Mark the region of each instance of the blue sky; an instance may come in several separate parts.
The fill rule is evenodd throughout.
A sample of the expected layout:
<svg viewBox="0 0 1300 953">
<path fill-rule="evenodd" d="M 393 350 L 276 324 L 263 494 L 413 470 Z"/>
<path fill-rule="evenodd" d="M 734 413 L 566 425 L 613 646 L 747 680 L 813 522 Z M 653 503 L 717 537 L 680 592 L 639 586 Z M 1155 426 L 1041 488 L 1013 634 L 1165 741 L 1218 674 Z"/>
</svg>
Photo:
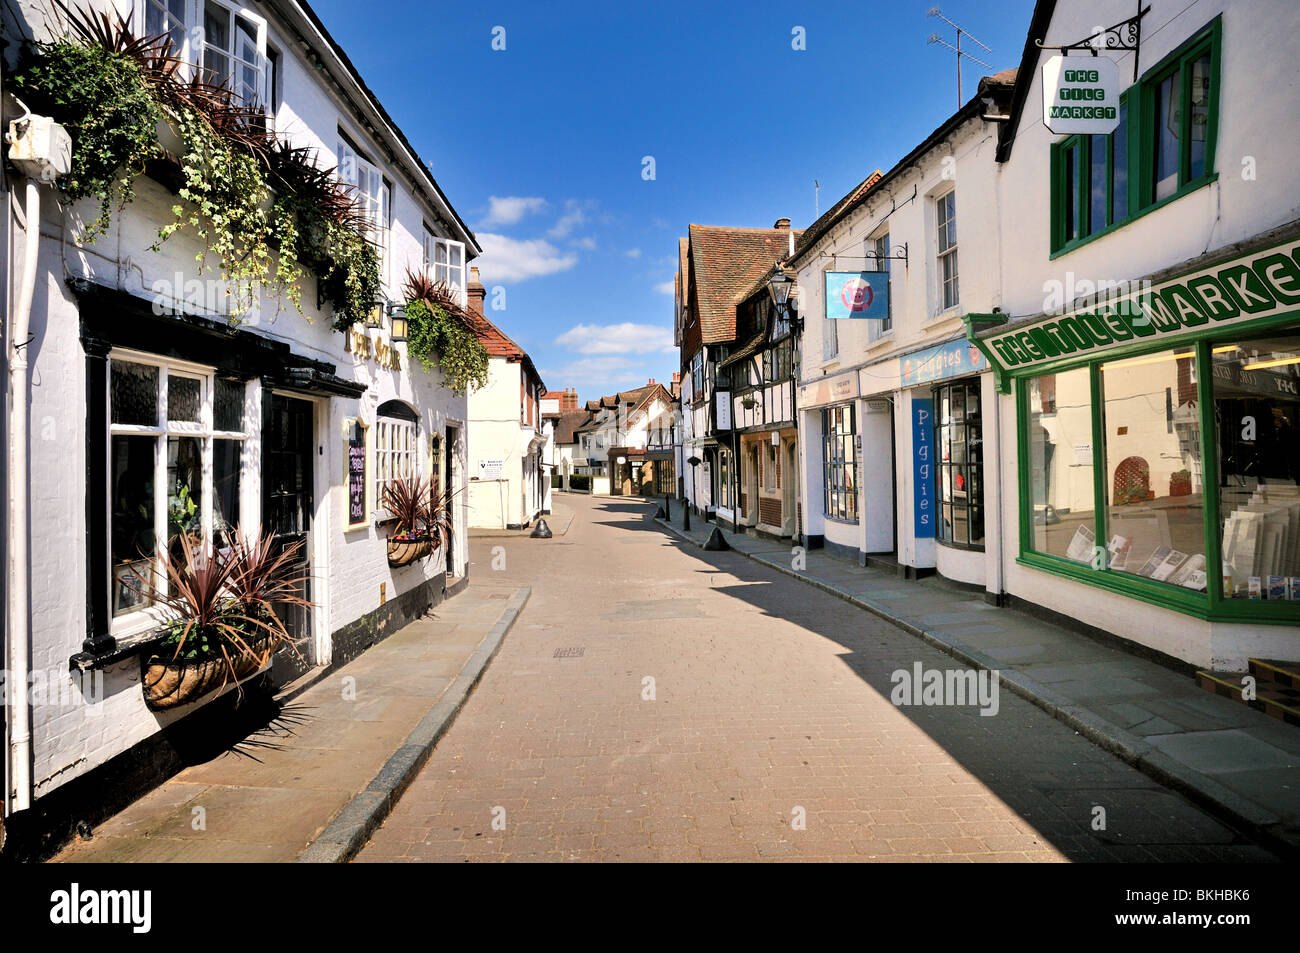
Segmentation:
<svg viewBox="0 0 1300 953">
<path fill-rule="evenodd" d="M 784 215 L 799 229 L 815 220 L 814 180 L 821 181 L 820 206 L 824 211 L 876 167 L 887 170 L 956 109 L 955 54 L 925 40 L 935 31 L 952 43 L 953 29 L 926 14 L 934 2 L 774 3 L 553 3 L 445 4 L 316 0 L 313 6 L 433 171 L 442 189 L 488 251 L 479 261 L 486 286 L 504 286 L 506 309 L 488 314 L 532 356 L 550 389 L 576 387 L 583 401 L 657 379 L 667 382 L 678 365 L 671 337 L 676 243 L 691 223 L 767 227 Z M 1032 12 L 1033 0 L 940 0 L 942 12 L 993 49 L 991 55 L 969 46 L 996 70 L 1017 66 Z M 968 98 L 984 69 L 966 60 L 963 89 Z M 493 29 L 504 26 L 505 50 L 492 50 Z M 794 27 L 804 27 L 806 50 L 792 49 Z M 642 178 L 644 156 L 654 156 L 654 180 Z"/>
</svg>

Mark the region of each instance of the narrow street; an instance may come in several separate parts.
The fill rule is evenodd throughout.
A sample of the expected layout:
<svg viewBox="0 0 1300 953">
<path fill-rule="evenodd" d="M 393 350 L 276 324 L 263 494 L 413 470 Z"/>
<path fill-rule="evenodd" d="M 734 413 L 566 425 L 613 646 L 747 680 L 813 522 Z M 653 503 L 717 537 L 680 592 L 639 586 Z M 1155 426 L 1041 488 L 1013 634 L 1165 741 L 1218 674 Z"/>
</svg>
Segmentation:
<svg viewBox="0 0 1300 953">
<path fill-rule="evenodd" d="M 546 541 L 522 537 L 473 539 L 471 577 L 475 584 L 532 587 L 532 597 L 477 689 L 391 816 L 357 858 L 361 861 L 630 860 L 1248 861 L 1273 859 L 1222 824 L 1008 691 L 1001 691 L 996 715 L 985 717 L 976 705 L 896 706 L 889 699 L 896 670 L 958 668 L 955 661 L 873 615 L 733 553 L 705 553 L 670 538 L 649 518 L 654 506 L 642 500 L 564 496 L 576 515 L 567 533 Z"/>
</svg>

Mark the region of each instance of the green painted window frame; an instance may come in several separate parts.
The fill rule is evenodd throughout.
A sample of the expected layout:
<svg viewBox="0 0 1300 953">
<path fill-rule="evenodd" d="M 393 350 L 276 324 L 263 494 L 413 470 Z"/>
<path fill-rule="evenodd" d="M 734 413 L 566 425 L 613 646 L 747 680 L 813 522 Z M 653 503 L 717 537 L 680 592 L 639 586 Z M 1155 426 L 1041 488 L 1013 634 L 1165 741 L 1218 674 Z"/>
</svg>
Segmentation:
<svg viewBox="0 0 1300 953">
<path fill-rule="evenodd" d="M 1099 229 L 1087 229 L 1089 189 L 1084 187 L 1090 167 L 1091 135 L 1073 135 L 1054 142 L 1050 149 L 1050 247 L 1052 260 L 1068 253 L 1217 180 L 1215 160 L 1219 121 L 1222 32 L 1222 16 L 1217 16 L 1148 71 L 1121 95 L 1120 102 L 1125 111 L 1127 158 L 1127 214 Z M 1155 95 L 1158 84 L 1180 69 L 1180 151 L 1178 188 L 1169 196 L 1156 200 L 1154 193 L 1155 127 Z M 1190 177 L 1190 65 L 1208 52 L 1211 57 L 1204 172 L 1196 178 Z M 1084 223 L 1078 237 L 1068 238 L 1065 233 L 1065 153 L 1077 148 L 1079 161 L 1073 198 L 1076 222 Z M 1113 132 L 1107 166 L 1108 219 L 1113 218 Z"/>
<path fill-rule="evenodd" d="M 1300 624 L 1300 602 L 1226 599 L 1223 595 L 1218 446 L 1219 440 L 1214 411 L 1212 348 L 1220 344 L 1241 342 L 1274 331 L 1297 327 L 1297 314 L 1292 312 L 1227 332 L 1212 328 L 1171 341 L 1144 341 L 1113 348 L 1087 361 L 1057 361 L 1014 377 L 1019 506 L 1019 564 L 1208 621 L 1290 625 Z M 1197 394 L 1204 487 L 1204 531 L 1207 572 L 1207 592 L 1197 593 L 1164 583 L 1085 565 L 1034 550 L 1028 388 L 1030 379 L 1082 367 L 1089 368 L 1094 472 L 1094 533 L 1097 540 L 1107 540 L 1105 433 L 1100 373 L 1102 364 L 1125 358 L 1157 353 L 1193 346 L 1196 356 Z"/>
</svg>

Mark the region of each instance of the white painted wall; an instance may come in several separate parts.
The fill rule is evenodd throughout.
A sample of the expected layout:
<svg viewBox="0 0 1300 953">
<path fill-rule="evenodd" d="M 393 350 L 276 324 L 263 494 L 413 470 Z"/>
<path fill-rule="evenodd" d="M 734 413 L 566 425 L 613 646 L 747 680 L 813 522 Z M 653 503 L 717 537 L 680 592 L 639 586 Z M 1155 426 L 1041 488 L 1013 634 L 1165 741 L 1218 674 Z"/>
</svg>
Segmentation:
<svg viewBox="0 0 1300 953">
<path fill-rule="evenodd" d="M 149 299 L 157 294 L 172 295 L 178 273 L 186 280 L 194 278 L 199 242 L 185 229 L 170 238 L 157 252 L 150 250 L 160 227 L 171 220 L 175 196 L 150 179 L 137 179 L 135 202 L 114 216 L 112 230 L 93 245 L 78 249 L 71 234 L 97 212 L 88 202 L 65 211 L 45 201 L 37 288 L 33 306 L 30 473 L 26 475 L 32 502 L 32 667 L 69 690 L 68 662 L 86 636 L 85 498 L 85 357 L 79 340 L 78 307 L 63 278 L 80 277 Z M 381 583 L 389 599 L 443 573 L 440 555 L 410 568 L 389 570 L 383 532 L 373 524 L 345 533 L 343 418 L 359 417 L 373 425 L 377 404 L 396 397 L 420 411 L 423 467 L 428 471 L 428 435 L 467 418 L 466 399 L 449 393 L 439 372 L 411 366 L 400 343 L 401 371 L 388 370 L 345 349 L 345 336 L 330 329 L 330 316 L 317 311 L 314 280 L 303 282 L 303 314 L 289 305 L 277 314 L 273 298 L 263 294 L 259 310 L 245 319 L 248 330 L 290 344 L 296 354 L 336 364 L 338 375 L 368 385 L 360 400 L 333 398 L 321 403 L 317 414 L 316 586 L 319 662 L 329 661 L 329 635 L 381 606 Z M 106 700 L 99 709 L 78 705 L 35 705 L 33 712 L 35 794 L 43 795 L 153 734 L 180 714 L 158 716 L 146 710 L 139 686 L 140 661 L 132 658 L 105 671 Z M 272 24 L 271 38 L 282 53 L 283 106 L 276 125 L 294 143 L 318 147 L 322 163 L 332 165 L 340 122 L 377 155 L 379 150 L 359 132 L 348 108 L 300 58 L 300 48 Z M 392 171 L 393 223 L 387 269 L 389 297 L 398 298 L 397 276 L 421 264 L 421 231 L 437 214 L 407 188 L 404 176 Z M 260 476 L 254 454 L 246 454 L 245 487 L 256 484 Z M 458 541 L 457 568 L 463 574 L 467 553 L 463 539 Z M 12 277 L 21 265 L 15 250 L 5 264 Z M 245 506 L 244 521 L 256 526 L 261 515 Z M 457 450 L 457 471 L 464 473 L 464 439 Z"/>
</svg>

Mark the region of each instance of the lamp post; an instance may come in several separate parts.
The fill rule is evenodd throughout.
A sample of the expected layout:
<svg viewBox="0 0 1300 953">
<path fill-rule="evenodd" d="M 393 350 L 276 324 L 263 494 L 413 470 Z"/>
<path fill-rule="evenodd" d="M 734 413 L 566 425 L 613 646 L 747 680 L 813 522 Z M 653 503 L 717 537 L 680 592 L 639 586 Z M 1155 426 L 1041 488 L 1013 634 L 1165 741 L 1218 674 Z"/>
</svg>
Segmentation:
<svg viewBox="0 0 1300 953">
<path fill-rule="evenodd" d="M 701 458 L 696 455 L 692 455 L 686 461 L 692 470 L 692 488 L 695 493 L 695 499 L 698 500 L 698 484 L 696 476 L 696 469 L 701 462 Z M 690 502 L 686 501 L 683 506 L 684 518 L 684 531 L 690 531 Z"/>
</svg>

